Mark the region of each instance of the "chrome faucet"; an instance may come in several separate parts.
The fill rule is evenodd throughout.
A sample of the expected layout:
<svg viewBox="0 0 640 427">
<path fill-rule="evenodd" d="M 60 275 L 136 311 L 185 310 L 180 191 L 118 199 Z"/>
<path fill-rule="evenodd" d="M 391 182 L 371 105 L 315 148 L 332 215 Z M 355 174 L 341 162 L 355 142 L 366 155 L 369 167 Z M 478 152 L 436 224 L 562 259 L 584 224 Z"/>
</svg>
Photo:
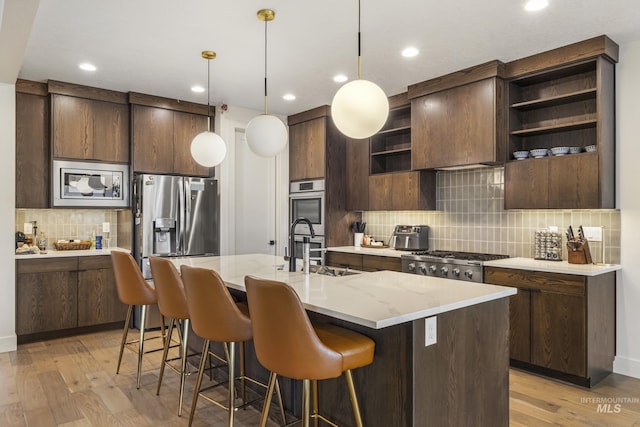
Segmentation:
<svg viewBox="0 0 640 427">
<path fill-rule="evenodd" d="M 311 235 L 311 237 L 315 237 L 315 233 L 311 221 L 303 217 L 299 217 L 294 220 L 291 226 L 290 233 L 290 241 L 289 246 L 290 250 L 289 263 L 289 272 L 295 272 L 296 270 L 295 242 L 295 228 L 300 222 L 305 223 L 308 225 Z"/>
</svg>

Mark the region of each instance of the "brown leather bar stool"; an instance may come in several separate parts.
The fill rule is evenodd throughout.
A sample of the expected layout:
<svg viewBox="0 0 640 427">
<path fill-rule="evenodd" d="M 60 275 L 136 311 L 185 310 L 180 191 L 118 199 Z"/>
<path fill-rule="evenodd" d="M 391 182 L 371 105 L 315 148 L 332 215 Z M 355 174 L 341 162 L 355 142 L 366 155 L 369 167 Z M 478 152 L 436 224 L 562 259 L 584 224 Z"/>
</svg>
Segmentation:
<svg viewBox="0 0 640 427">
<path fill-rule="evenodd" d="M 187 302 L 194 332 L 204 340 L 201 360 L 195 388 L 189 421 L 191 427 L 199 395 L 200 396 L 228 411 L 228 426 L 233 427 L 235 410 L 251 403 L 244 401 L 245 389 L 245 380 L 267 389 L 266 385 L 246 376 L 244 370 L 244 349 L 243 342 L 253 339 L 252 324 L 246 303 L 235 303 L 221 277 L 212 269 L 196 268 L 183 265 L 181 269 L 182 279 L 186 290 Z M 228 343 L 228 407 L 204 395 L 200 389 L 210 341 Z M 240 379 L 242 389 L 243 405 L 235 407 L 235 379 Z M 235 373 L 235 345 L 238 341 L 240 345 L 240 376 L 236 378 Z M 279 388 L 277 392 L 283 423 L 287 424 Z"/>
<path fill-rule="evenodd" d="M 129 306 L 125 322 L 119 354 L 116 374 L 119 373 L 124 348 L 126 344 L 139 343 L 138 354 L 137 379 L 137 388 L 140 388 L 142 362 L 143 353 L 144 355 L 145 328 L 147 317 L 147 310 L 148 306 L 157 304 L 157 299 L 155 290 L 143 277 L 141 271 L 133 257 L 129 253 L 122 251 L 111 251 L 111 257 L 115 278 L 117 291 L 120 301 Z M 139 340 L 135 340 L 127 342 L 128 333 L 133 309 L 137 305 L 141 306 L 141 315 Z M 162 337 L 164 340 L 164 317 L 162 320 Z"/>
<path fill-rule="evenodd" d="M 327 324 L 312 325 L 298 296 L 292 288 L 285 283 L 246 276 L 245 280 L 247 296 L 253 324 L 255 350 L 260 363 L 271 372 L 265 405 L 262 412 L 261 427 L 266 426 L 268 407 L 278 375 L 303 381 L 302 426 L 307 427 L 312 417 L 316 426 L 319 419 L 334 424 L 318 413 L 317 380 L 339 377 L 344 371 L 357 427 L 363 426 L 352 376 L 351 370 L 373 363 L 375 342 L 363 335 L 347 329 Z M 313 414 L 310 414 L 310 382 L 313 382 Z"/>
<path fill-rule="evenodd" d="M 156 291 L 159 310 L 164 317 L 170 319 L 165 341 L 157 389 L 157 395 L 159 395 L 165 367 L 168 366 L 180 375 L 180 382 L 178 416 L 182 416 L 182 407 L 185 383 L 187 372 L 188 341 L 190 326 L 190 320 L 184 287 L 179 272 L 171 261 L 167 258 L 149 257 L 153 281 Z M 180 338 L 181 354 L 180 358 L 181 363 L 178 371 L 169 362 L 177 359 L 167 359 L 174 327 L 180 328 L 179 321 L 182 321 L 182 329 L 178 331 Z"/>
</svg>

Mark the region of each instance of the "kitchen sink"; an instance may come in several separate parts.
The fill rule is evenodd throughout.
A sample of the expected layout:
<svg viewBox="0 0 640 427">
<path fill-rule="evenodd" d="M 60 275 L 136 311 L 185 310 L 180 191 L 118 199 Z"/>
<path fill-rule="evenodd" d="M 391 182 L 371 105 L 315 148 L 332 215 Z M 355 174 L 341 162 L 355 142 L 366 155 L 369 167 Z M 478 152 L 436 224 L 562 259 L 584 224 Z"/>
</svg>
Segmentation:
<svg viewBox="0 0 640 427">
<path fill-rule="evenodd" d="M 350 270 L 347 268 L 330 268 L 325 266 L 311 265 L 310 268 L 310 272 L 312 273 L 334 277 L 346 276 L 359 274 L 359 272 Z"/>
</svg>

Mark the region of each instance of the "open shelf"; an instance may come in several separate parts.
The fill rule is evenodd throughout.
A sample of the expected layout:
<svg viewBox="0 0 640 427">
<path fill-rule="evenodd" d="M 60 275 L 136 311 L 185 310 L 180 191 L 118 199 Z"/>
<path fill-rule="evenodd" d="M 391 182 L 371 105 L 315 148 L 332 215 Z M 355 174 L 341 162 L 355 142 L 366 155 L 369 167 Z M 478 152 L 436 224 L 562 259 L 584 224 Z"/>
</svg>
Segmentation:
<svg viewBox="0 0 640 427">
<path fill-rule="evenodd" d="M 511 104 L 511 108 L 521 111 L 527 111 L 540 108 L 551 107 L 561 105 L 567 103 L 582 101 L 596 98 L 597 90 L 596 88 L 591 88 L 587 89 L 581 90 L 565 94 L 548 97 L 547 98 L 537 99 Z"/>
<path fill-rule="evenodd" d="M 393 128 L 382 130 L 375 135 L 387 135 L 395 133 L 398 133 L 409 130 L 410 132 L 411 126 L 403 126 L 401 127 Z"/>
<path fill-rule="evenodd" d="M 593 128 L 597 126 L 597 120 L 593 119 L 594 120 L 586 120 L 582 121 L 565 123 L 547 126 L 512 131 L 510 135 L 517 136 L 528 136 L 548 134 L 552 133 L 576 130 L 582 129 Z"/>
<path fill-rule="evenodd" d="M 371 156 L 392 155 L 391 154 L 411 153 L 411 148 L 402 148 L 400 149 L 392 149 L 384 151 L 374 152 L 371 153 Z"/>
</svg>

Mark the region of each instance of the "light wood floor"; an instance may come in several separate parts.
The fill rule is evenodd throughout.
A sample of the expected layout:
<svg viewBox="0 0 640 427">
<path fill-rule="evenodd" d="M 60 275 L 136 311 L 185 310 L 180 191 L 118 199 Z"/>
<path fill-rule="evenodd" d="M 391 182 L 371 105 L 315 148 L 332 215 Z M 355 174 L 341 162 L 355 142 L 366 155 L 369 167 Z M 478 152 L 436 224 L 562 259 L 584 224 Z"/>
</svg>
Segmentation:
<svg viewBox="0 0 640 427">
<path fill-rule="evenodd" d="M 135 373 L 136 355 L 130 351 L 125 351 L 120 375 L 115 374 L 120 335 L 119 330 L 18 346 L 18 351 L 0 354 L 0 426 L 63 426 L 67 427 L 88 426 L 155 426 L 186 426 L 195 377 L 188 379 L 183 418 L 177 417 L 178 376 L 169 370 L 165 371 L 165 380 L 159 397 L 155 395 L 160 354 L 145 355 L 141 390 L 135 389 Z M 513 370 L 510 374 L 510 425 L 531 427 L 556 425 L 567 426 L 640 426 L 640 403 L 625 403 L 625 399 L 640 401 L 640 380 L 613 374 L 591 391 Z M 224 425 L 227 413 L 201 399 L 198 404 L 194 426 Z M 238 411 L 236 425 L 240 427 L 258 425 L 259 413 L 252 409 Z M 610 407 L 611 413 L 598 413 L 595 398 L 614 398 L 622 402 L 618 413 L 613 402 Z"/>
</svg>

